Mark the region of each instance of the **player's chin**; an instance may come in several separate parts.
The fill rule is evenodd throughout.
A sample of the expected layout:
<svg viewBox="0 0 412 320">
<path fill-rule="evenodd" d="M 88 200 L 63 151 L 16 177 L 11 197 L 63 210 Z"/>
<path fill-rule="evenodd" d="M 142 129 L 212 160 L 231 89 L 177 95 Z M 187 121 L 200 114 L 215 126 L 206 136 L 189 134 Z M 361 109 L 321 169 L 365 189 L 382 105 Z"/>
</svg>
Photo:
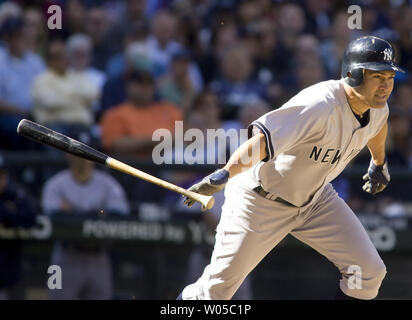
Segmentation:
<svg viewBox="0 0 412 320">
<path fill-rule="evenodd" d="M 387 102 L 388 98 L 389 97 L 380 98 L 382 97 L 377 97 L 375 96 L 371 104 L 373 108 L 378 108 L 376 109 L 384 108 Z"/>
</svg>

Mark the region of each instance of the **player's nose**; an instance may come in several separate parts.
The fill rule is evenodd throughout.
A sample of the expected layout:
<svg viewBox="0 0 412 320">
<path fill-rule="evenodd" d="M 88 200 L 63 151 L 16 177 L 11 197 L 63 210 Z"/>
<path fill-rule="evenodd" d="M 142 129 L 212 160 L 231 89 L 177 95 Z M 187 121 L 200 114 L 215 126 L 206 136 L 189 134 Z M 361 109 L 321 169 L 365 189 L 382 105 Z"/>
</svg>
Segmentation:
<svg viewBox="0 0 412 320">
<path fill-rule="evenodd" d="M 391 87 L 392 79 L 383 79 L 385 80 L 381 81 L 380 85 L 380 89 L 383 90 L 387 90 Z"/>
</svg>

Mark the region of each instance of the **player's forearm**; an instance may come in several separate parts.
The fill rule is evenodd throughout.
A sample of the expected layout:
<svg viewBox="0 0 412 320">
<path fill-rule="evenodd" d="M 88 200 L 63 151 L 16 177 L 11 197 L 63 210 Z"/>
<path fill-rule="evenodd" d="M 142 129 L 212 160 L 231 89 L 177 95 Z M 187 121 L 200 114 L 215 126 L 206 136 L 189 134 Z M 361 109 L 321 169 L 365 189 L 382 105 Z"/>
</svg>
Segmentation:
<svg viewBox="0 0 412 320">
<path fill-rule="evenodd" d="M 385 145 L 387 134 L 387 124 L 384 125 L 384 126 L 378 134 L 373 138 L 368 141 L 367 146 L 372 156 L 373 161 L 375 165 L 380 165 L 384 164 L 386 155 L 385 149 Z"/>
<path fill-rule="evenodd" d="M 229 177 L 231 178 L 244 171 L 250 168 L 263 159 L 267 157 L 266 150 L 266 145 L 265 138 L 263 133 L 259 133 L 248 140 L 239 147 L 232 155 L 227 163 L 224 168 L 229 172 Z"/>
</svg>

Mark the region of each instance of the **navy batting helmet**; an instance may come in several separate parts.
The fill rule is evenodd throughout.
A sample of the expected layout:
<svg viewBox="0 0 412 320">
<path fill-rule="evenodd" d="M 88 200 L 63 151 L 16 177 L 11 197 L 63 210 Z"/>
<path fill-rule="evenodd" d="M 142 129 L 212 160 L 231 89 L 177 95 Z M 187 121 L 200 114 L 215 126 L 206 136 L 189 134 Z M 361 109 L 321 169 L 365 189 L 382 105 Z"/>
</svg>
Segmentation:
<svg viewBox="0 0 412 320">
<path fill-rule="evenodd" d="M 394 64 L 394 51 L 390 43 L 383 39 L 373 36 L 364 36 L 350 42 L 345 50 L 342 64 L 341 75 L 347 84 L 352 87 L 357 87 L 363 82 L 363 70 L 366 69 L 376 71 L 392 70 L 404 72 L 403 70 Z"/>
</svg>

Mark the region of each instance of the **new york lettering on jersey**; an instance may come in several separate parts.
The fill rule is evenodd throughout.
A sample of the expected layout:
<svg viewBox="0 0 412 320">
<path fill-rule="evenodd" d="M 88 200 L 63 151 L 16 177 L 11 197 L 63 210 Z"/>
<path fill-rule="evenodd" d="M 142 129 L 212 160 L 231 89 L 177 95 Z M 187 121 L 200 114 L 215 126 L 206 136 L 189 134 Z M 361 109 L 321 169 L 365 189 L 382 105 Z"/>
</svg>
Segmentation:
<svg viewBox="0 0 412 320">
<path fill-rule="evenodd" d="M 341 151 L 338 149 L 332 148 L 328 148 L 320 147 L 315 145 L 312 150 L 309 156 L 309 159 L 313 159 L 315 161 L 319 161 L 323 163 L 327 163 L 334 164 L 341 158 Z"/>
</svg>

